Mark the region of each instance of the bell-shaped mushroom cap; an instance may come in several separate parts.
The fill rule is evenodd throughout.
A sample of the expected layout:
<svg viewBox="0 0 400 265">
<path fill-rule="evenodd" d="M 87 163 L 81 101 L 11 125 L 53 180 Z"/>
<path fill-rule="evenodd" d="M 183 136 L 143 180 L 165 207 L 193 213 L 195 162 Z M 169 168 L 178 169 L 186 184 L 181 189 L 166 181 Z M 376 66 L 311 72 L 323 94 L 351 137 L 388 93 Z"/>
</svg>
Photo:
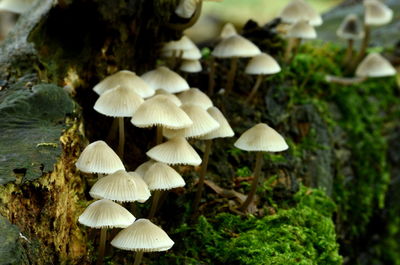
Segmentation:
<svg viewBox="0 0 400 265">
<path fill-rule="evenodd" d="M 176 41 L 172 41 L 168 42 L 163 46 L 162 51 L 181 51 L 186 50 L 197 49 L 197 47 L 192 40 L 188 37 L 184 35 L 182 38 Z"/>
<path fill-rule="evenodd" d="M 257 46 L 250 41 L 243 37 L 239 35 L 233 35 L 233 36 L 223 39 L 219 42 L 212 52 L 212 55 L 219 58 L 244 57 L 251 57 L 260 54 L 261 52 Z"/>
<path fill-rule="evenodd" d="M 234 35 L 237 35 L 237 32 L 233 24 L 231 23 L 226 23 L 221 30 L 219 37 L 222 39 L 228 38 Z"/>
<path fill-rule="evenodd" d="M 151 159 L 143 163 L 136 168 L 134 172 L 138 174 L 143 178 L 148 169 L 154 164 L 158 162 L 153 160 L 151 160 Z"/>
<path fill-rule="evenodd" d="M 145 182 L 141 179 L 139 175 L 135 173 L 135 175 L 129 173 L 124 170 L 120 170 L 116 172 L 105 177 L 99 179 L 92 187 L 89 193 L 92 197 L 96 199 L 103 198 L 109 199 L 114 201 L 125 202 L 137 201 L 142 202 L 146 201 L 150 196 L 150 192 Z"/>
<path fill-rule="evenodd" d="M 118 86 L 108 90 L 101 94 L 95 103 L 94 108 L 96 111 L 104 115 L 114 117 L 131 117 L 137 109 L 144 101 L 141 97 L 130 88 Z"/>
<path fill-rule="evenodd" d="M 202 70 L 202 66 L 199 60 L 183 60 L 181 64 L 179 69 L 184 72 L 193 73 L 201 72 Z"/>
<path fill-rule="evenodd" d="M 90 204 L 78 218 L 78 222 L 86 226 L 94 228 L 125 228 L 129 226 L 134 222 L 136 218 L 126 209 L 118 204 L 110 200 L 106 199 L 101 199 Z"/>
<path fill-rule="evenodd" d="M 351 40 L 360 39 L 364 37 L 364 32 L 363 27 L 361 22 L 358 18 L 356 14 L 350 14 L 345 17 L 337 31 L 337 36 L 344 39 Z"/>
<path fill-rule="evenodd" d="M 121 70 L 112 75 L 108 76 L 96 85 L 93 89 L 96 93 L 100 95 L 106 91 L 106 90 L 111 89 L 118 86 L 130 88 L 140 96 L 140 97 L 145 98 L 151 97 L 156 92 L 149 85 L 133 72 L 126 70 Z"/>
<path fill-rule="evenodd" d="M 149 168 L 143 178 L 150 190 L 168 190 L 179 187 L 183 187 L 185 184 L 185 182 L 179 173 L 169 166 L 165 164 L 160 162 L 156 162 Z"/>
<path fill-rule="evenodd" d="M 213 104 L 210 98 L 203 92 L 197 88 L 192 88 L 179 94 L 178 97 L 183 104 L 189 104 L 196 105 L 202 108 L 207 110 L 208 108 L 213 106 Z"/>
<path fill-rule="evenodd" d="M 292 24 L 296 23 L 302 20 L 309 21 L 310 24 L 314 26 L 318 26 L 322 24 L 322 19 L 318 12 L 315 11 L 308 3 L 303 0 L 294 0 L 288 4 L 281 12 L 280 16 L 281 20 L 285 23 Z"/>
<path fill-rule="evenodd" d="M 184 80 L 181 76 L 164 66 L 160 66 L 154 70 L 147 72 L 140 77 L 146 82 L 155 90 L 159 89 L 163 89 L 171 93 L 177 93 L 189 89 L 189 86 L 185 79 Z"/>
<path fill-rule="evenodd" d="M 250 74 L 256 75 L 265 74 L 265 75 L 269 74 L 273 74 L 277 73 L 281 71 L 281 69 L 279 65 L 274 58 L 267 54 L 263 53 L 261 53 L 250 60 L 245 69 L 245 73 Z"/>
<path fill-rule="evenodd" d="M 3 0 L 1 1 L 0 2 L 0 11 L 6 11 L 15 13 L 20 14 L 25 12 L 29 10 L 33 5 L 36 1 L 37 0 Z"/>
<path fill-rule="evenodd" d="M 174 242 L 170 238 L 161 228 L 153 224 L 150 220 L 146 219 L 139 219 L 128 227 L 120 231 L 111 242 L 111 245 L 117 248 L 125 250 L 135 251 L 152 252 L 165 251 L 169 249 L 173 246 Z"/>
<path fill-rule="evenodd" d="M 174 103 L 165 95 L 157 95 L 152 98 L 145 101 L 137 110 L 133 116 L 131 120 L 132 124 L 140 128 L 156 126 L 162 126 L 166 128 L 179 129 L 187 127 L 193 124 L 193 123 L 187 114 Z"/>
<path fill-rule="evenodd" d="M 231 137 L 235 134 L 234 133 L 231 127 L 226 119 L 219 109 L 215 107 L 210 107 L 207 111 L 220 125 L 219 129 L 214 130 L 207 134 L 203 136 L 199 137 L 199 139 L 204 140 L 219 138 Z"/>
<path fill-rule="evenodd" d="M 81 171 L 87 173 L 99 173 L 108 174 L 113 173 L 119 170 L 124 170 L 124 166 L 121 160 L 117 154 L 103 141 L 99 140 L 92 143 L 87 146 L 82 152 L 75 165 Z"/>
<path fill-rule="evenodd" d="M 219 123 L 203 108 L 196 105 L 189 104 L 185 104 L 181 106 L 181 107 L 194 123 L 189 127 L 177 130 L 165 129 L 163 131 L 163 135 L 168 138 L 172 138 L 177 136 L 181 136 L 186 138 L 197 137 L 202 136 L 218 128 L 219 128 Z"/>
<path fill-rule="evenodd" d="M 234 144 L 234 146 L 240 149 L 247 151 L 258 151 L 277 152 L 287 150 L 288 146 L 283 137 L 277 132 L 275 130 L 264 123 L 259 123 L 246 131 L 242 134 Z"/>
<path fill-rule="evenodd" d="M 306 21 L 300 21 L 298 22 L 297 22 L 290 27 L 286 35 L 287 37 L 291 38 L 310 39 L 315 39 L 317 36 L 317 34 L 313 26 L 312 26 Z"/>
<path fill-rule="evenodd" d="M 364 1 L 365 11 L 365 15 L 364 19 L 366 25 L 375 26 L 379 26 L 387 24 L 392 20 L 393 16 L 393 11 L 384 4 L 382 2 L 375 0 L 366 0 L 368 1 Z"/>
<path fill-rule="evenodd" d="M 163 89 L 159 89 L 156 91 L 156 95 L 162 95 L 166 97 L 172 101 L 176 106 L 180 107 L 182 104 L 182 103 L 178 97 L 174 94 L 170 93 L 167 91 Z"/>
<path fill-rule="evenodd" d="M 197 7 L 198 0 L 180 0 L 180 1 L 176 9 L 175 10 L 175 14 L 183 18 L 188 19 L 193 16 L 194 13 Z M 199 0 L 201 1 L 203 0 Z"/>
<path fill-rule="evenodd" d="M 147 155 L 154 160 L 165 163 L 171 165 L 183 164 L 197 166 L 201 164 L 201 159 L 192 146 L 188 143 L 186 139 L 182 137 L 176 137 L 169 140 L 150 149 L 146 154 Z"/>
<path fill-rule="evenodd" d="M 388 61 L 378 53 L 372 53 L 367 56 L 364 59 L 358 66 L 356 70 L 356 75 L 360 77 L 377 77 L 392 76 L 396 74 L 396 72 L 395 68 L 391 65 L 389 61 Z"/>
</svg>

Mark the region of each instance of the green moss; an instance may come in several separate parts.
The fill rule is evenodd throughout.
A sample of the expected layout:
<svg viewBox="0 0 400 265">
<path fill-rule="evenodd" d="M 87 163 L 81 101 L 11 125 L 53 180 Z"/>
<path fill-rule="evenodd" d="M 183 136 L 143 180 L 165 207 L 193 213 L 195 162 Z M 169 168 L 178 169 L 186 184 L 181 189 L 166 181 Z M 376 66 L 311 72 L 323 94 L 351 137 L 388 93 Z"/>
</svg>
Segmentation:
<svg viewBox="0 0 400 265">
<path fill-rule="evenodd" d="M 200 217 L 198 224 L 193 228 L 184 225 L 175 231 L 172 236 L 181 239 L 173 254 L 168 254 L 155 264 L 328 264 L 341 264 L 342 259 L 338 253 L 338 246 L 336 239 L 334 227 L 331 217 L 336 208 L 334 203 L 321 191 L 303 188 L 295 196 L 296 206 L 287 210 L 279 210 L 277 214 L 261 218 L 251 217 L 242 217 L 226 213 L 219 214 L 213 218 Z"/>
</svg>

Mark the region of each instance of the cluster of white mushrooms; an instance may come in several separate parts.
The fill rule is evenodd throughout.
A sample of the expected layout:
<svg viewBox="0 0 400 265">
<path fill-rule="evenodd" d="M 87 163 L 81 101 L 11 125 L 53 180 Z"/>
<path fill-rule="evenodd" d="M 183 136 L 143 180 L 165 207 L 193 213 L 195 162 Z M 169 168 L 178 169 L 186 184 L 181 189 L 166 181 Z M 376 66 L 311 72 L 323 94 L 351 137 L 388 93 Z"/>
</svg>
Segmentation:
<svg viewBox="0 0 400 265">
<path fill-rule="evenodd" d="M 217 138 L 232 137 L 234 133 L 225 117 L 208 96 L 199 89 L 190 87 L 186 80 L 166 66 L 160 66 L 139 76 L 129 70 L 123 70 L 105 78 L 92 89 L 99 95 L 94 107 L 95 110 L 104 115 L 116 118 L 119 134 L 119 143 L 115 153 L 104 141 L 97 141 L 90 144 L 84 149 L 76 163 L 77 168 L 83 172 L 99 174 L 99 179 L 92 187 L 89 193 L 96 201 L 89 205 L 79 218 L 79 222 L 92 228 L 101 228 L 101 236 L 98 262 L 102 263 L 106 239 L 106 229 L 114 227 L 124 228 L 111 242 L 112 246 L 123 249 L 136 251 L 135 264 L 139 264 L 143 252 L 168 250 L 174 242 L 158 227 L 149 220 L 155 215 L 162 191 L 185 186 L 185 181 L 173 166 L 180 165 L 201 166 L 196 196 L 193 205 L 193 212 L 197 210 L 201 199 L 211 148 L 212 140 Z M 261 122 L 244 133 L 234 145 L 240 149 L 258 152 L 254 179 L 251 191 L 241 206 L 244 213 L 254 197 L 263 159 L 262 152 L 273 152 L 282 151 L 288 148 L 286 142 L 275 130 Z M 246 70 L 251 74 L 264 75 L 280 71 L 280 67 L 271 56 L 264 54 L 252 43 L 239 35 L 231 27 L 231 33 L 227 33 L 228 24 L 222 33 L 229 36 L 222 39 L 212 54 L 226 58 L 229 49 L 229 56 L 235 60 L 240 57 L 254 55 Z M 133 172 L 127 172 L 123 163 L 125 139 L 124 117 L 129 117 L 132 125 L 141 128 L 156 127 L 156 145 L 145 153 L 151 159 L 141 165 Z M 188 37 L 184 36 L 180 40 L 167 43 L 162 50 L 162 56 L 170 58 L 169 62 L 184 71 L 184 65 L 202 65 L 199 61 L 201 54 L 197 47 Z M 136 202 L 143 203 L 149 199 L 151 190 L 154 192 L 148 219 L 140 219 L 136 221 L 132 214 L 116 202 Z M 202 160 L 188 141 L 189 137 L 205 142 L 205 149 Z M 149 232 L 148 236 L 144 233 L 137 237 L 143 227 Z M 256 87 L 251 94 L 256 93 Z"/>
<path fill-rule="evenodd" d="M 90 144 L 84 149 L 76 164 L 78 169 L 86 173 L 100 174 L 98 180 L 92 187 L 89 193 L 96 201 L 89 205 L 79 218 L 79 222 L 87 226 L 101 229 L 98 264 L 102 263 L 106 241 L 106 228 L 123 228 L 111 242 L 112 246 L 126 250 L 136 251 L 135 264 L 140 264 L 143 252 L 165 251 L 171 248 L 174 243 L 162 229 L 150 221 L 155 215 L 163 191 L 185 186 L 185 182 L 180 174 L 178 165 L 201 166 L 195 199 L 193 203 L 193 211 L 197 212 L 203 191 L 212 142 L 216 138 L 232 137 L 234 133 L 223 113 L 215 106 L 210 98 L 199 89 L 190 87 L 186 80 L 172 69 L 177 69 L 185 75 L 202 71 L 201 52 L 186 35 L 179 40 L 170 42 L 165 44 L 161 51 L 165 64 L 139 76 L 129 70 L 123 70 L 109 76 L 96 85 L 93 89 L 99 96 L 94 106 L 95 111 L 115 119 L 119 134 L 119 143 L 115 153 L 104 141 L 97 141 Z M 230 59 L 230 67 L 225 88 L 225 94 L 232 91 L 239 58 L 251 57 L 245 69 L 246 74 L 257 75 L 257 81 L 246 99 L 247 103 L 253 99 L 265 76 L 280 72 L 281 68 L 274 58 L 264 53 L 251 41 L 238 34 L 232 24 L 228 23 L 222 29 L 218 43 L 212 52 L 208 70 L 210 76 L 209 80 L 213 81 L 216 68 L 215 58 Z M 243 212 L 247 212 L 255 196 L 263 160 L 263 152 L 277 152 L 286 150 L 288 146 L 281 135 L 265 123 L 259 123 L 243 133 L 234 144 L 239 149 L 257 152 L 253 180 L 249 194 L 239 207 Z M 281 12 L 281 20 L 289 25 L 286 35 L 289 40 L 285 58 L 288 63 L 295 55 L 301 40 L 315 38 L 316 32 L 313 26 L 322 25 L 322 18 L 303 0 L 294 0 Z M 125 117 L 130 118 L 131 125 L 141 128 L 156 127 L 156 145 L 146 152 L 150 160 L 142 164 L 133 172 L 127 172 L 124 165 L 125 127 Z M 153 191 L 153 199 L 147 219 L 142 218 L 135 221 L 135 216 L 116 202 L 145 203 L 150 196 Z M 203 160 L 189 143 L 188 138 L 204 141 Z M 357 73 L 361 72 L 362 65 L 371 64 L 371 61 L 382 60 L 377 54 L 370 54 L 359 66 Z M 184 13 L 186 7 L 181 3 L 177 10 L 177 14 Z M 345 31 L 355 26 L 342 26 L 340 31 Z M 213 82 L 209 82 L 208 92 L 213 91 Z M 381 66 L 377 67 L 374 61 L 372 68 L 383 71 Z M 366 0 L 368 8 L 374 0 Z M 196 6 L 200 1 L 195 1 Z"/>
</svg>

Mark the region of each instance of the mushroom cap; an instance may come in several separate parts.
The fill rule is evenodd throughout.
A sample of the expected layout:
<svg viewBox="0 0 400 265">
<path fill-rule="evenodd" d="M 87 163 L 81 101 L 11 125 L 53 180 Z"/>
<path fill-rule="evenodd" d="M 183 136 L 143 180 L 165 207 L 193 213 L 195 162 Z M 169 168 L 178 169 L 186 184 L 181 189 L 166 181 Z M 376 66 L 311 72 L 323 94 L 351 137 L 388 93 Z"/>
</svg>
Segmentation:
<svg viewBox="0 0 400 265">
<path fill-rule="evenodd" d="M 361 22 L 356 14 L 350 14 L 345 17 L 337 31 L 337 36 L 344 39 L 352 40 L 359 39 L 363 38 L 365 33 L 364 32 L 363 27 Z"/>
<path fill-rule="evenodd" d="M 119 86 L 108 90 L 101 94 L 95 103 L 94 108 L 96 111 L 106 116 L 117 117 L 131 117 L 137 109 L 144 101 L 133 89 L 126 87 Z"/>
<path fill-rule="evenodd" d="M 121 160 L 117 154 L 103 141 L 99 140 L 92 143 L 85 147 L 78 159 L 75 165 L 81 171 L 87 173 L 99 173 L 108 174 L 113 173 L 119 170 L 124 170 L 124 166 Z"/>
<path fill-rule="evenodd" d="M 388 61 L 378 53 L 371 53 L 363 59 L 363 60 L 358 66 L 356 70 L 356 76 L 363 77 L 379 77 L 392 76 L 396 74 L 396 69 L 391 65 L 389 61 Z"/>
<path fill-rule="evenodd" d="M 208 140 L 218 138 L 233 137 L 234 133 L 231 127 L 226 119 L 222 113 L 218 108 L 214 107 L 210 107 L 207 111 L 220 125 L 219 129 L 214 130 L 209 133 L 205 135 L 200 137 L 199 139 L 204 140 Z"/>
<path fill-rule="evenodd" d="M 163 53 L 165 51 L 172 51 L 170 50 L 179 51 L 186 50 L 197 49 L 197 47 L 193 41 L 188 37 L 185 35 L 183 35 L 180 40 L 174 41 L 170 41 L 165 44 L 162 49 Z"/>
<path fill-rule="evenodd" d="M 188 143 L 186 139 L 182 137 L 176 137 L 169 140 L 150 149 L 146 154 L 148 156 L 154 160 L 165 163 L 171 165 L 183 164 L 197 166 L 201 164 L 201 159 L 192 146 Z"/>
<path fill-rule="evenodd" d="M 165 95 L 157 95 L 152 98 L 145 101 L 136 111 L 132 117 L 131 122 L 136 126 L 142 128 L 147 127 L 158 126 L 162 126 L 166 128 L 179 129 L 187 127 L 193 124 L 193 123 L 187 114 L 174 103 Z"/>
<path fill-rule="evenodd" d="M 165 251 L 171 248 L 174 243 L 168 235 L 161 228 L 154 224 L 148 219 L 139 219 L 128 227 L 120 231 L 111 242 L 111 245 L 117 248 L 125 250 L 135 251 L 152 252 Z"/>
<path fill-rule="evenodd" d="M 156 95 L 161 95 L 165 96 L 173 102 L 176 106 L 180 107 L 182 104 L 182 103 L 178 97 L 174 94 L 170 93 L 167 91 L 163 89 L 159 89 L 156 91 Z"/>
<path fill-rule="evenodd" d="M 212 55 L 219 58 L 244 57 L 251 57 L 257 55 L 261 53 L 260 49 L 257 46 L 247 39 L 239 35 L 233 35 L 221 40 L 216 46 L 212 52 Z"/>
<path fill-rule="evenodd" d="M 234 146 L 240 149 L 247 151 L 279 152 L 288 149 L 288 146 L 283 137 L 271 127 L 264 123 L 259 123 L 246 131 L 242 134 L 234 144 Z"/>
<path fill-rule="evenodd" d="M 151 160 L 151 159 L 143 163 L 136 168 L 134 172 L 135 172 L 141 176 L 143 178 L 148 169 L 154 164 L 158 162 L 153 160 Z"/>
<path fill-rule="evenodd" d="M 317 36 L 317 34 L 313 26 L 312 26 L 306 21 L 302 20 L 295 23 L 296 24 L 291 25 L 286 35 L 286 37 L 292 38 L 311 39 L 315 39 Z"/>
<path fill-rule="evenodd" d="M 181 64 L 179 69 L 184 72 L 193 73 L 201 72 L 202 70 L 202 66 L 199 60 L 183 60 Z"/>
<path fill-rule="evenodd" d="M 179 94 L 178 97 L 182 103 L 183 104 L 189 104 L 196 105 L 202 108 L 207 110 L 208 108 L 213 106 L 213 104 L 210 98 L 203 92 L 197 88 L 192 88 Z"/>
<path fill-rule="evenodd" d="M 281 12 L 280 16 L 281 20 L 285 23 L 292 24 L 296 23 L 302 20 L 309 21 L 310 25 L 317 26 L 322 25 L 323 22 L 321 17 L 319 13 L 314 10 L 308 3 L 303 0 L 294 0 L 291 2 L 286 6 L 284 8 Z"/>
<path fill-rule="evenodd" d="M 177 50 L 170 50 L 164 51 L 161 53 L 162 57 L 174 57 L 172 56 L 178 57 L 185 60 L 199 60 L 202 56 L 200 51 L 196 46 L 196 48 L 185 50 L 175 51 Z"/>
<path fill-rule="evenodd" d="M 269 74 L 273 74 L 277 73 L 281 71 L 281 69 L 279 65 L 274 58 L 269 55 L 265 53 L 261 53 L 261 54 L 255 56 L 250 60 L 245 69 L 245 73 L 248 74 L 258 75 L 262 74 L 266 75 Z"/>
<path fill-rule="evenodd" d="M 125 228 L 129 226 L 134 222 L 136 218 L 126 209 L 120 205 L 110 200 L 106 199 L 101 199 L 90 204 L 78 218 L 78 222 L 86 226 L 94 228 Z"/>
<path fill-rule="evenodd" d="M 365 11 L 365 15 L 364 19 L 366 25 L 375 26 L 379 26 L 387 24 L 392 20 L 393 16 L 393 12 L 391 9 L 381 2 L 376 0 L 366 0 L 368 1 L 364 1 Z"/>
<path fill-rule="evenodd" d="M 220 38 L 223 39 L 233 36 L 233 35 L 237 35 L 237 32 L 233 24 L 228 22 L 228 23 L 225 24 L 221 30 L 221 31 L 219 35 Z"/>
<path fill-rule="evenodd" d="M 120 170 L 116 172 L 105 177 L 99 179 L 92 187 L 89 193 L 94 199 L 104 198 L 115 201 L 123 202 L 127 202 L 136 201 L 143 202 L 147 200 L 150 196 L 150 192 L 147 186 L 137 173 L 132 174 L 127 172 L 124 170 Z"/>
<path fill-rule="evenodd" d="M 189 86 L 185 79 L 184 79 L 179 75 L 168 68 L 164 66 L 160 66 L 154 70 L 147 72 L 140 77 L 146 82 L 155 90 L 159 89 L 163 89 L 171 93 L 177 93 L 189 89 Z"/>
<path fill-rule="evenodd" d="M 185 184 L 185 182 L 181 175 L 177 172 L 171 167 L 166 164 L 159 162 L 157 162 L 150 166 L 150 167 L 146 172 L 143 178 L 150 190 L 168 190 L 179 187 L 183 187 Z"/>
<path fill-rule="evenodd" d="M 196 105 L 190 104 L 185 104 L 181 106 L 181 107 L 194 123 L 190 126 L 182 129 L 177 130 L 165 129 L 163 131 L 163 135 L 168 138 L 172 138 L 177 136 L 181 136 L 186 138 L 197 137 L 202 136 L 218 128 L 219 128 L 219 123 L 203 108 Z"/>
<path fill-rule="evenodd" d="M 24 13 L 30 9 L 36 1 L 37 0 L 4 0 L 0 1 L 0 11 L 6 11 L 15 13 L 19 14 Z"/>
<path fill-rule="evenodd" d="M 194 13 L 197 7 L 198 0 L 180 0 L 180 1 L 176 9 L 175 10 L 175 14 L 182 18 L 188 19 L 193 16 Z M 201 1 L 203 0 L 199 0 Z"/>
<path fill-rule="evenodd" d="M 106 90 L 114 88 L 118 86 L 130 88 L 135 92 L 142 98 L 147 98 L 153 96 L 155 92 L 155 90 L 151 88 L 148 84 L 133 72 L 126 70 L 121 70 L 107 77 L 97 84 L 93 89 L 96 93 L 100 95 L 106 91 Z"/>
</svg>

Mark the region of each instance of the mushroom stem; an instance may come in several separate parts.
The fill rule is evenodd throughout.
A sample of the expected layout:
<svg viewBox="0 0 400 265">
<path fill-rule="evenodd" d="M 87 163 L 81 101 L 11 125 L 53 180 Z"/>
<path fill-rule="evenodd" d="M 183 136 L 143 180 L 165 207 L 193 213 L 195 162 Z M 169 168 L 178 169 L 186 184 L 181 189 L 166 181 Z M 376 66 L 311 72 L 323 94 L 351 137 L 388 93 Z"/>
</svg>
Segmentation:
<svg viewBox="0 0 400 265">
<path fill-rule="evenodd" d="M 214 57 L 210 55 L 209 62 L 209 71 L 208 88 L 208 95 L 211 96 L 214 94 L 215 80 L 215 71 L 216 73 L 215 59 Z"/>
<path fill-rule="evenodd" d="M 300 38 L 295 38 L 294 41 L 293 52 L 288 62 L 290 63 L 295 57 L 297 55 L 301 42 L 302 39 Z"/>
<path fill-rule="evenodd" d="M 157 126 L 156 137 L 156 145 L 158 145 L 162 143 L 163 137 L 163 127 L 161 126 Z"/>
<path fill-rule="evenodd" d="M 161 196 L 162 192 L 161 190 L 156 190 L 153 195 L 153 198 L 151 207 L 148 218 L 149 219 L 153 218 L 157 209 L 158 203 Z"/>
<path fill-rule="evenodd" d="M 257 91 L 261 84 L 263 80 L 263 75 L 261 74 L 260 73 L 257 77 L 256 81 L 250 93 L 246 99 L 246 103 L 247 103 L 251 102 L 252 98 L 256 95 Z"/>
<path fill-rule="evenodd" d="M 117 119 L 113 119 L 111 126 L 111 127 L 108 134 L 106 139 L 108 139 L 105 141 L 109 143 L 112 142 L 115 137 L 117 133 L 118 125 L 118 121 Z"/>
<path fill-rule="evenodd" d="M 289 38 L 287 43 L 284 55 L 284 61 L 287 62 L 289 61 L 291 57 L 291 53 L 294 46 L 294 40 L 293 38 Z"/>
<path fill-rule="evenodd" d="M 143 255 L 144 252 L 142 251 L 137 251 L 135 255 L 135 258 L 134 265 L 140 265 Z"/>
<path fill-rule="evenodd" d="M 124 117 L 118 117 L 119 131 L 119 136 L 118 153 L 119 157 L 120 155 L 121 160 L 123 159 L 124 153 L 125 134 L 124 129 Z"/>
<path fill-rule="evenodd" d="M 356 60 L 353 61 L 353 65 L 352 66 L 354 67 L 365 57 L 367 49 L 369 44 L 371 33 L 371 27 L 368 25 L 364 25 L 364 29 L 365 33 L 361 46 L 360 51 L 356 59 Z"/>
<path fill-rule="evenodd" d="M 344 65 L 348 65 L 351 61 L 353 56 L 353 51 L 354 41 L 353 39 L 349 39 L 348 41 L 348 45 L 347 48 L 343 62 Z"/>
<path fill-rule="evenodd" d="M 326 81 L 330 83 L 334 83 L 342 85 L 349 85 L 361 83 L 367 79 L 366 77 L 354 77 L 350 78 L 340 77 L 328 75 L 325 78 Z"/>
<path fill-rule="evenodd" d="M 193 205 L 193 209 L 194 213 L 196 213 L 198 209 L 204 186 L 205 176 L 206 175 L 209 158 L 209 156 L 211 152 L 212 141 L 211 139 L 205 141 L 205 151 L 203 156 L 200 174 L 195 199 Z"/>
<path fill-rule="evenodd" d="M 232 59 L 231 57 L 230 70 L 228 74 L 226 86 L 226 93 L 228 93 L 232 91 L 234 79 L 235 79 L 236 70 L 237 70 L 238 57 L 233 57 Z"/>
<path fill-rule="evenodd" d="M 259 151 L 258 151 L 256 155 L 256 163 L 253 175 L 253 179 L 250 192 L 249 193 L 246 199 L 243 203 L 240 208 L 243 212 L 246 212 L 248 207 L 253 200 L 255 194 L 257 189 L 259 177 L 260 175 L 263 162 L 263 152 Z"/>
<path fill-rule="evenodd" d="M 104 257 L 105 251 L 105 247 L 107 235 L 107 228 L 101 228 L 100 236 L 99 253 L 97 261 L 97 263 L 95 264 L 99 265 L 103 264 Z"/>
</svg>

